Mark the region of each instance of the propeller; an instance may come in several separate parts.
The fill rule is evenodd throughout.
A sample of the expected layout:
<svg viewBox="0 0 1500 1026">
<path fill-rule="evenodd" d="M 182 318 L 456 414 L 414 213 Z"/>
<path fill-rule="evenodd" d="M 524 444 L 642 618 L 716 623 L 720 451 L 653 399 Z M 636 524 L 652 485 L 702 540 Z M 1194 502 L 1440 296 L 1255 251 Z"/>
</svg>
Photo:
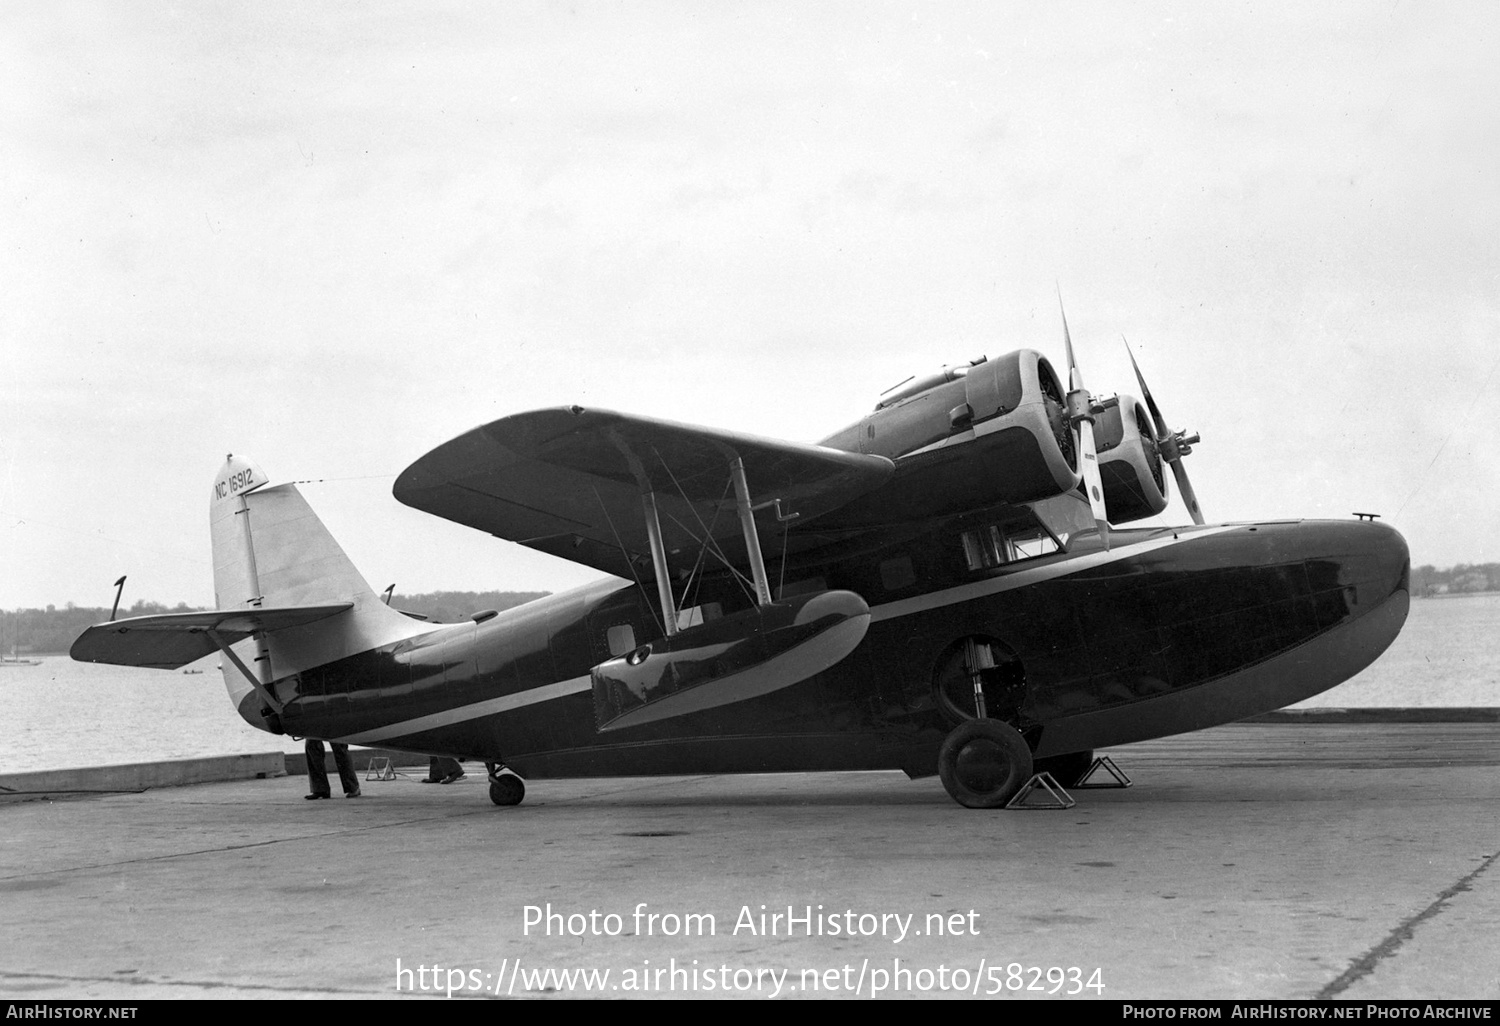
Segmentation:
<svg viewBox="0 0 1500 1026">
<path fill-rule="evenodd" d="M 1084 385 L 1082 374 L 1076 362 L 1059 289 L 1059 304 L 1063 327 L 1066 357 L 1069 371 L 1069 390 L 1066 401 L 1068 419 L 1073 427 L 1078 460 L 1091 510 L 1104 547 L 1108 552 L 1110 542 L 1108 522 L 1094 436 L 1094 404 Z"/>
<path fill-rule="evenodd" d="M 1129 345 L 1122 335 L 1144 400 L 1153 419 L 1158 448 L 1163 459 L 1170 464 L 1181 496 L 1195 524 L 1203 525 L 1205 520 L 1193 489 L 1181 461 L 1182 457 L 1191 453 L 1193 445 L 1201 440 L 1199 434 L 1188 436 L 1185 430 L 1172 431 L 1168 426 L 1143 378 Z"/>
</svg>

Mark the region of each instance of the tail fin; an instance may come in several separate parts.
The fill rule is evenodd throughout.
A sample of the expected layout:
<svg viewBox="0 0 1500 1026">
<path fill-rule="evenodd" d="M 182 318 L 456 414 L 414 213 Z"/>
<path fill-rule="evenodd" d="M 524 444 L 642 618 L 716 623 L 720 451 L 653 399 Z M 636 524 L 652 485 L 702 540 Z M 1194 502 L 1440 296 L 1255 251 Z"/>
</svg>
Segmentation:
<svg viewBox="0 0 1500 1026">
<path fill-rule="evenodd" d="M 254 726 L 280 734 L 279 712 L 283 706 L 268 685 L 291 674 L 441 628 L 411 619 L 382 603 L 292 484 L 267 488 L 268 478 L 254 462 L 230 456 L 216 479 L 210 505 L 216 609 L 208 612 L 159 614 L 93 625 L 76 639 L 69 654 L 79 661 L 175 668 L 219 650 L 226 689 L 241 716 Z"/>
<path fill-rule="evenodd" d="M 210 504 L 210 518 L 216 604 L 220 609 L 243 608 L 247 605 L 287 606 L 377 597 L 292 483 L 270 487 L 262 469 L 247 459 L 230 456 L 216 478 Z"/>
<path fill-rule="evenodd" d="M 317 606 L 335 603 L 353 603 L 348 611 L 325 620 L 266 632 L 273 679 L 433 630 L 433 626 L 416 621 L 387 606 L 371 588 L 293 484 L 269 486 L 265 473 L 250 460 L 230 456 L 216 478 L 209 506 L 216 605 L 220 610 Z"/>
</svg>

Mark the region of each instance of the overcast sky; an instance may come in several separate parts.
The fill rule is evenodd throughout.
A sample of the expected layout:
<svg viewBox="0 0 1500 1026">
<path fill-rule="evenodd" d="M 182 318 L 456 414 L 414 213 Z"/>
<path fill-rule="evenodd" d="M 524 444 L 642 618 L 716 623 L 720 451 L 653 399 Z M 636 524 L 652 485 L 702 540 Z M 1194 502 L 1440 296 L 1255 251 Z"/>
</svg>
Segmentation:
<svg viewBox="0 0 1500 1026">
<path fill-rule="evenodd" d="M 1407 536 L 1415 564 L 1499 561 L 1500 480 L 1491 425 L 1500 394 L 1499 6 L 1489 2 L 1376 4 L 522 3 L 82 3 L 12 0 L 0 6 L 0 354 L 0 607 L 109 603 L 117 576 L 130 574 L 125 599 L 212 604 L 207 518 L 209 487 L 227 452 L 250 456 L 277 480 L 322 479 L 302 489 L 376 589 L 559 589 L 597 574 L 401 507 L 389 494 L 395 475 L 429 449 L 477 424 L 534 407 L 578 403 L 806 441 L 823 437 L 867 412 L 880 392 L 914 372 L 1030 346 L 1062 362 L 1058 287 L 1093 391 L 1136 391 L 1120 338 L 1127 335 L 1169 420 L 1204 437 L 1187 464 L 1210 521 L 1379 512 Z M 1176 498 L 1165 520 L 1188 521 Z"/>
</svg>

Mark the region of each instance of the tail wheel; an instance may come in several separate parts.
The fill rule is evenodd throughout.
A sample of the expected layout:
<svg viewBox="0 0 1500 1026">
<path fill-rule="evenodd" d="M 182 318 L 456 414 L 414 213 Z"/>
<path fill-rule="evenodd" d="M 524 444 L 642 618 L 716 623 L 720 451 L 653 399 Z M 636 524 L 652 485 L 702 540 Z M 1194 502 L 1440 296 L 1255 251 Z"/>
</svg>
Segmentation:
<svg viewBox="0 0 1500 1026">
<path fill-rule="evenodd" d="M 489 780 L 489 793 L 491 801 L 498 806 L 513 806 L 521 803 L 525 795 L 525 784 L 522 778 L 508 769 L 490 773 Z"/>
<path fill-rule="evenodd" d="M 1049 772 L 1063 788 L 1074 787 L 1093 764 L 1094 753 L 1091 749 L 1083 751 L 1033 760 L 1033 773 Z"/>
<path fill-rule="evenodd" d="M 1031 750 L 1017 730 L 1002 722 L 992 719 L 973 719 L 959 725 L 948 735 L 939 753 L 939 775 L 948 793 L 960 804 L 969 808 L 1002 808 L 1033 775 Z"/>
</svg>

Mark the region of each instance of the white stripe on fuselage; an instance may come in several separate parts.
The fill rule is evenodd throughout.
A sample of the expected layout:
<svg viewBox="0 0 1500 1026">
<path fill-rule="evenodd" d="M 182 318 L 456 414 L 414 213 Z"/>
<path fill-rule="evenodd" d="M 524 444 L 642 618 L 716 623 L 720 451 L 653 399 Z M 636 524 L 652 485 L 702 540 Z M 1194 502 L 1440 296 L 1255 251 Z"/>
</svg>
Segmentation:
<svg viewBox="0 0 1500 1026">
<path fill-rule="evenodd" d="M 394 737 L 412 734 L 452 725 L 457 723 L 591 690 L 591 676 L 578 677 L 416 718 L 358 733 L 340 737 L 340 741 L 359 744 L 370 744 L 385 741 Z"/>
<path fill-rule="evenodd" d="M 870 608 L 872 623 L 965 602 L 1043 582 L 1185 542 L 1214 536 L 1234 530 L 1243 525 L 1224 525 L 1183 533 L 1173 532 L 1169 537 L 1147 540 L 1062 560 Z M 566 680 L 341 737 L 339 741 L 368 745 L 387 741 L 393 738 L 414 734 L 589 691 L 592 685 L 589 675 Z"/>
</svg>

